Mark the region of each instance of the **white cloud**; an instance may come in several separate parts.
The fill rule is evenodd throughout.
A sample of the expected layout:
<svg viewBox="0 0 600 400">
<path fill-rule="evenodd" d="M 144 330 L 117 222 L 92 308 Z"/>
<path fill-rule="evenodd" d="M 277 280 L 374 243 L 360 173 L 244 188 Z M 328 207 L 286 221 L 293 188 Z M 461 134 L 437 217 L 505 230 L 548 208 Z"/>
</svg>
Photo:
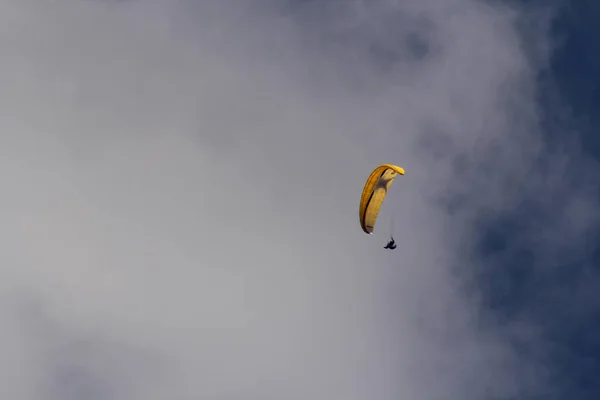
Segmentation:
<svg viewBox="0 0 600 400">
<path fill-rule="evenodd" d="M 467 0 L 380 2 L 353 9 L 343 1 L 323 15 L 318 7 L 300 19 L 257 1 L 254 9 L 235 2 L 136 1 L 132 2 L 5 0 L 0 7 L 3 53 L 1 162 L 3 172 L 3 326 L 8 326 L 0 345 L 15 361 L 3 375 L 11 398 L 194 399 L 356 399 L 503 398 L 546 386 L 534 359 L 520 358 L 512 346 L 513 333 L 479 326 L 478 309 L 459 290 L 460 282 L 450 272 L 453 265 L 467 262 L 459 250 L 471 242 L 469 226 L 476 211 L 511 206 L 512 183 L 532 163 L 539 148 L 534 81 L 536 66 L 529 63 L 515 28 L 516 12 Z M 357 223 L 357 202 L 366 176 L 379 162 L 395 162 L 406 168 L 408 174 L 395 184 L 374 237 L 363 235 Z M 439 203 L 447 193 L 463 196 L 464 212 L 450 218 Z M 383 252 L 388 218 L 394 212 L 399 246 L 395 252 Z M 397 28 L 399 19 L 410 29 Z"/>
</svg>

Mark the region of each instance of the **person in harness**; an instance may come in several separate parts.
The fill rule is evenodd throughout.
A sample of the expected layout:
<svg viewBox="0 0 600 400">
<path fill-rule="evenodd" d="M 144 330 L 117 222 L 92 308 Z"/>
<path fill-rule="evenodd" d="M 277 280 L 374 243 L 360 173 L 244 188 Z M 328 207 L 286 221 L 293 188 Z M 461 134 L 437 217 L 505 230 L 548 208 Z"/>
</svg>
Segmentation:
<svg viewBox="0 0 600 400">
<path fill-rule="evenodd" d="M 397 247 L 393 238 L 392 236 L 391 239 L 384 248 L 384 249 L 388 249 L 392 250 L 396 248 Z"/>
</svg>

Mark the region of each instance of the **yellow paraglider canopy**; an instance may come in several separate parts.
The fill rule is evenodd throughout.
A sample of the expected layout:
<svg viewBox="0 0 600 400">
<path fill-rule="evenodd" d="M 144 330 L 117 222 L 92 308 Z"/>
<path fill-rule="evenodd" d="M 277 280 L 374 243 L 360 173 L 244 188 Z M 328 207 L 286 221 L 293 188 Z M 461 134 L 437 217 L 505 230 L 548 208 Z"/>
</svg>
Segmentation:
<svg viewBox="0 0 600 400">
<path fill-rule="evenodd" d="M 382 164 L 374 169 L 368 178 L 364 187 L 361 198 L 359 212 L 359 220 L 362 228 L 365 233 L 369 234 L 373 233 L 375 224 L 380 208 L 387 193 L 397 175 L 404 175 L 404 169 L 398 166 L 389 164 Z"/>
</svg>

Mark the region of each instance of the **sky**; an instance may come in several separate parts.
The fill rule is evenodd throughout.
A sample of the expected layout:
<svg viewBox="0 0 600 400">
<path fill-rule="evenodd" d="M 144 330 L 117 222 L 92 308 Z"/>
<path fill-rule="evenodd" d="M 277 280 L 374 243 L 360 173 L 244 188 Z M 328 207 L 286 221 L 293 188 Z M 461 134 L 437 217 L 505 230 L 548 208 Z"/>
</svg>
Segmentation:
<svg viewBox="0 0 600 400">
<path fill-rule="evenodd" d="M 598 338 L 598 212 L 597 57 L 589 48 L 598 6 L 590 2 L 435 0 L 248 0 L 193 1 L 189 0 L 1 0 L 0 5 L 1 74 L 0 163 L 3 172 L 0 214 L 3 249 L 0 285 L 0 351 L 4 356 L 0 386 L 5 397 L 17 400 L 277 399 L 480 400 L 597 398 L 600 346 Z M 407 173 L 392 185 L 372 237 L 361 232 L 357 205 L 365 178 L 380 163 L 399 164 Z M 384 251 L 392 223 L 398 249 Z"/>
</svg>

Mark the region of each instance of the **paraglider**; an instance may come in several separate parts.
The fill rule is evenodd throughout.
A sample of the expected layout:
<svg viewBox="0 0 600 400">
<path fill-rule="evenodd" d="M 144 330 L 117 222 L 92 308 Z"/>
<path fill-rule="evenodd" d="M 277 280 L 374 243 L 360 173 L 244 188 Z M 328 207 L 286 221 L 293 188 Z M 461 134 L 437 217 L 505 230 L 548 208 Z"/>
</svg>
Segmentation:
<svg viewBox="0 0 600 400">
<path fill-rule="evenodd" d="M 397 247 L 393 238 L 392 236 L 391 239 L 384 248 L 384 249 L 388 249 L 392 250 L 396 248 Z"/>
<path fill-rule="evenodd" d="M 389 189 L 397 175 L 404 175 L 404 169 L 398 166 L 390 164 L 382 164 L 374 169 L 369 176 L 364 186 L 360 202 L 359 211 L 359 220 L 361 227 L 365 233 L 369 234 L 373 233 L 378 214 Z M 396 245 L 392 236 L 391 240 L 385 248 L 388 249 L 395 249 Z"/>
</svg>

